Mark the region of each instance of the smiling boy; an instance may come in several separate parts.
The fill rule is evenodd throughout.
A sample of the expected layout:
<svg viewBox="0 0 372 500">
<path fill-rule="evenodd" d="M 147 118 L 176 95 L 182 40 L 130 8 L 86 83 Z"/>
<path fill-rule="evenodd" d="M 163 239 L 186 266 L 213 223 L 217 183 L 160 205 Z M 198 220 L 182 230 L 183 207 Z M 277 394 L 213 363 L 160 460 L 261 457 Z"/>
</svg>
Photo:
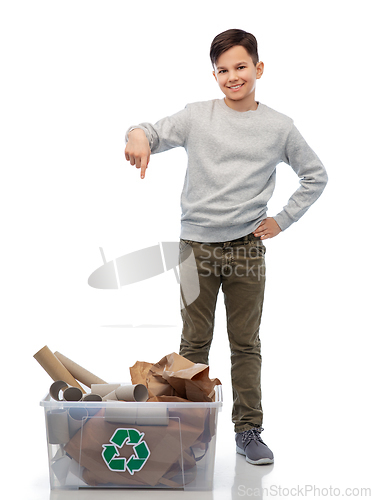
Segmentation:
<svg viewBox="0 0 372 500">
<path fill-rule="evenodd" d="M 227 318 L 227 328 L 231 352 L 231 374 L 233 397 L 232 419 L 234 426 L 237 452 L 246 456 L 247 462 L 257 465 L 274 463 L 273 453 L 261 438 L 263 415 L 261 400 L 261 345 L 259 333 L 263 304 L 266 275 L 264 240 L 274 237 L 300 219 L 321 194 L 327 182 L 327 174 L 320 160 L 295 127 L 292 119 L 255 100 L 256 81 L 263 76 L 264 64 L 259 60 L 256 40 L 253 35 L 242 30 L 232 29 L 217 35 L 212 42 L 210 52 L 214 76 L 225 98 L 187 104 L 184 110 L 160 120 L 154 125 L 146 122 L 129 128 L 126 134 L 125 158 L 140 171 L 143 180 L 151 155 L 177 147 L 184 147 L 188 155 L 188 162 L 181 200 L 182 213 L 181 218 L 180 255 L 188 246 L 192 248 L 198 270 L 200 293 L 195 301 L 181 308 L 183 324 L 179 354 L 195 362 L 207 364 L 213 335 L 216 300 L 221 286 L 223 291 Z M 273 217 L 267 217 L 267 203 L 274 192 L 276 167 L 281 161 L 289 164 L 299 177 L 300 185 L 282 210 Z M 182 298 L 182 281 L 181 277 L 181 303 L 186 303 Z"/>
</svg>

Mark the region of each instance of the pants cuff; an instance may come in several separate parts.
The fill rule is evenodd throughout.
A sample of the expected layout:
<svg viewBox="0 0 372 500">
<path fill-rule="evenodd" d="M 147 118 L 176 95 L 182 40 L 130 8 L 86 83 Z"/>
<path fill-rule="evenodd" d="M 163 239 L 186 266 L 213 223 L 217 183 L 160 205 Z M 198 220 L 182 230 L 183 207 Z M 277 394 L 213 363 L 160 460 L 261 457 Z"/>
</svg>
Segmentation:
<svg viewBox="0 0 372 500">
<path fill-rule="evenodd" d="M 236 432 L 234 433 L 240 433 L 257 427 L 261 427 L 263 425 L 261 424 L 244 424 L 246 425 L 238 426 L 235 425 L 234 431 Z"/>
</svg>

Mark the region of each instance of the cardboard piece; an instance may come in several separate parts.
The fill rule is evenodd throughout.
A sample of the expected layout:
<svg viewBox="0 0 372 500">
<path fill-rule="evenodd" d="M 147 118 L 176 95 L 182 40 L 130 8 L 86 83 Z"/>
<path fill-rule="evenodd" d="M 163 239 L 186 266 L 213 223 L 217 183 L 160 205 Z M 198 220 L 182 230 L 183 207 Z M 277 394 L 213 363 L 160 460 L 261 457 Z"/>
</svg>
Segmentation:
<svg viewBox="0 0 372 500">
<path fill-rule="evenodd" d="M 164 357 L 157 363 L 152 365 L 146 362 L 141 362 L 137 361 L 130 369 L 132 384 L 140 383 L 145 385 L 148 389 L 150 397 L 149 401 L 184 401 L 209 402 L 214 401 L 214 386 L 222 384 L 218 378 L 212 379 L 209 378 L 209 366 L 204 364 L 194 363 L 174 352 Z"/>
<path fill-rule="evenodd" d="M 50 350 L 47 346 L 45 346 L 37 352 L 34 357 L 44 369 L 51 377 L 54 381 L 63 380 L 71 386 L 77 387 L 82 390 L 83 393 L 85 393 L 84 389 L 80 385 L 71 374 L 59 360 Z"/>
<path fill-rule="evenodd" d="M 54 354 L 56 357 L 65 367 L 71 374 L 74 378 L 90 388 L 92 384 L 106 384 L 106 382 L 79 365 L 73 361 L 57 351 Z"/>
</svg>

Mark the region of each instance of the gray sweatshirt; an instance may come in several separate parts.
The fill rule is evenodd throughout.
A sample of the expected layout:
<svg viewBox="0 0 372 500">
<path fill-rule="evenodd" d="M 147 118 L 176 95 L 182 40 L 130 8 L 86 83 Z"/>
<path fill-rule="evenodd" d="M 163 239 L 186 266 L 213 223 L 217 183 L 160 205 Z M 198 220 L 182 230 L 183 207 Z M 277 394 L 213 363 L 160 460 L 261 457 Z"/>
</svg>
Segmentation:
<svg viewBox="0 0 372 500">
<path fill-rule="evenodd" d="M 273 193 L 275 185 L 276 167 L 281 161 L 289 164 L 299 177 L 300 185 L 288 201 L 287 205 L 274 218 L 283 231 L 300 218 L 322 193 L 328 179 L 324 166 L 293 124 L 294 120 L 259 102 L 257 110 L 239 112 L 228 107 L 223 98 L 189 104 L 182 110 L 153 124 L 142 123 L 128 129 L 125 139 L 132 128 L 141 128 L 146 134 L 153 155 L 177 147 L 184 147 L 189 157 L 181 199 L 181 238 L 201 242 L 224 242 L 239 238 L 254 231 L 267 215 L 267 204 Z"/>
</svg>

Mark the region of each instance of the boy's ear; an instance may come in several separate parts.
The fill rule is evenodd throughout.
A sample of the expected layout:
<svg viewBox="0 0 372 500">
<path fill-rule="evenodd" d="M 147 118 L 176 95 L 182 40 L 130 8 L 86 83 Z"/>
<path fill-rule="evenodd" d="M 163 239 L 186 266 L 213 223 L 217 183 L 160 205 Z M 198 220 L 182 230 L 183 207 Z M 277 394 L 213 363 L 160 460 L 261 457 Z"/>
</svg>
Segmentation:
<svg viewBox="0 0 372 500">
<path fill-rule="evenodd" d="M 261 78 L 262 75 L 264 71 L 264 63 L 261 61 L 259 61 L 256 66 L 256 77 L 257 79 Z"/>
<path fill-rule="evenodd" d="M 217 78 L 214 70 L 212 73 L 214 77 L 216 80 L 217 82 Z"/>
</svg>

